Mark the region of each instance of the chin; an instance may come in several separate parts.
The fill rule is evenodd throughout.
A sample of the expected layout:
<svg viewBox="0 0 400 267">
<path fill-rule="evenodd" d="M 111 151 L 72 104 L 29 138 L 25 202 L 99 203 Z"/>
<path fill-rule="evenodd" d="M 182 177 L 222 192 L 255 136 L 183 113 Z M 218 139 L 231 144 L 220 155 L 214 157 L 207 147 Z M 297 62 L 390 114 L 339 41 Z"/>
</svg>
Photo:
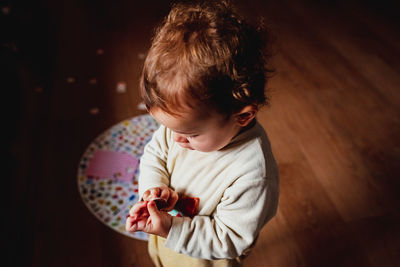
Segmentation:
<svg viewBox="0 0 400 267">
<path fill-rule="evenodd" d="M 183 148 L 185 148 L 191 150 L 196 150 L 190 146 L 182 144 L 178 144 Z"/>
</svg>

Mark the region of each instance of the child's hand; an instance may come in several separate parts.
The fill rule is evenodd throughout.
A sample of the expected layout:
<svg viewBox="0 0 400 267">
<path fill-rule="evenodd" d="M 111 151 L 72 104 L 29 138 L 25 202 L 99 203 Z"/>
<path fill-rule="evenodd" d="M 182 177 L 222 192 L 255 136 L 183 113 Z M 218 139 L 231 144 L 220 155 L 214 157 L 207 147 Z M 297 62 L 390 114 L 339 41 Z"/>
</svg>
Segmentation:
<svg viewBox="0 0 400 267">
<path fill-rule="evenodd" d="M 170 188 L 166 186 L 161 186 L 163 187 L 158 187 L 150 189 L 144 192 L 143 197 L 143 201 L 148 201 L 156 199 L 162 199 L 166 201 L 166 207 L 161 208 L 162 211 L 171 211 L 175 206 L 176 202 L 177 202 L 179 197 L 177 193 L 173 190 Z"/>
<path fill-rule="evenodd" d="M 129 212 L 129 216 L 126 221 L 126 231 L 132 232 L 141 231 L 151 234 L 154 234 L 162 237 L 167 238 L 171 227 L 172 221 L 172 216 L 166 212 L 157 210 L 155 201 L 142 201 L 137 203 L 133 206 Z"/>
</svg>

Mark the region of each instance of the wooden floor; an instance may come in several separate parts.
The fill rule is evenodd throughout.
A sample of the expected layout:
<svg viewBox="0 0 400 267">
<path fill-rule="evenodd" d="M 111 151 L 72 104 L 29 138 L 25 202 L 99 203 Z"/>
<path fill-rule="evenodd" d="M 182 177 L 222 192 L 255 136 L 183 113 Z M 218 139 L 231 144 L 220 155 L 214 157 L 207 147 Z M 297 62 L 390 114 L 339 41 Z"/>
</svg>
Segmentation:
<svg viewBox="0 0 400 267">
<path fill-rule="evenodd" d="M 291 267 L 296 266 L 400 266 L 400 163 L 400 30 L 396 10 L 390 1 L 378 6 L 378 1 L 329 1 L 260 1 L 239 1 L 243 13 L 264 17 L 275 36 L 275 55 L 273 64 L 277 72 L 269 84 L 272 91 L 272 105 L 259 113 L 259 120 L 268 131 L 279 166 L 281 181 L 281 194 L 278 214 L 263 230 L 253 253 L 246 259 L 245 266 Z M 136 266 L 143 267 L 152 266 L 146 250 L 146 242 L 131 239 L 115 232 L 98 221 L 87 209 L 80 198 L 76 184 L 76 175 L 79 158 L 92 139 L 114 124 L 143 112 L 137 109 L 139 99 L 137 85 L 143 55 L 148 47 L 152 29 L 168 11 L 168 1 L 146 1 L 140 5 L 130 1 L 71 1 L 39 1 L 34 4 L 11 4 L 9 14 L 0 14 L 3 32 L 0 64 L 4 82 L 2 86 L 4 108 L 7 160 L 3 188 L 4 241 L 7 246 L 7 266 Z M 125 94 L 116 94 L 115 87 L 120 80 L 127 82 L 128 90 Z M 67 77 L 75 77 L 75 83 L 67 83 Z M 98 115 L 89 113 L 92 108 L 98 108 Z M 88 84 L 93 77 L 97 79 L 97 85 Z M 104 55 L 97 55 L 96 49 L 104 49 Z"/>
</svg>

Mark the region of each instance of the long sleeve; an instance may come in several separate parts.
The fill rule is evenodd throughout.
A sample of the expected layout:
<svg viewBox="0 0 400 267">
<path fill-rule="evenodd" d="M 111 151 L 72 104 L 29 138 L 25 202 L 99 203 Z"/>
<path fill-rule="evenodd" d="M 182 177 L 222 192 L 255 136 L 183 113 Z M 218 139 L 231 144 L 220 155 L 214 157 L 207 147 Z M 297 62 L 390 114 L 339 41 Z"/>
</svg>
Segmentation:
<svg viewBox="0 0 400 267">
<path fill-rule="evenodd" d="M 150 142 L 146 145 L 144 149 L 144 153 L 140 160 L 140 164 L 139 185 L 139 193 L 140 199 L 144 192 L 148 189 L 165 185 L 165 186 L 169 186 L 169 181 L 170 175 L 167 170 L 166 165 L 168 154 L 168 139 L 170 134 L 164 126 L 160 126 L 160 127 L 154 134 Z"/>
<path fill-rule="evenodd" d="M 277 192 L 276 185 L 272 183 L 268 184 L 268 179 L 262 178 L 249 180 L 243 177 L 226 190 L 222 199 L 215 212 L 212 216 L 196 216 L 192 219 L 186 217 L 182 218 L 173 218 L 173 225 L 171 229 L 165 245 L 176 251 L 193 257 L 209 259 L 234 258 L 243 254 L 253 243 L 263 225 L 276 213 L 276 208 L 277 204 L 275 200 Z"/>
</svg>

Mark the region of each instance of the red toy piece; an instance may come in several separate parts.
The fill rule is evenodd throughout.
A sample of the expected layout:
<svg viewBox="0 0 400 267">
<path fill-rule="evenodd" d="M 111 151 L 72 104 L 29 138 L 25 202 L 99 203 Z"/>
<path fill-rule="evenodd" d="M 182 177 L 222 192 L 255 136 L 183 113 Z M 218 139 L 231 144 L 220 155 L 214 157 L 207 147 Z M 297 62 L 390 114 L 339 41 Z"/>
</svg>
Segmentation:
<svg viewBox="0 0 400 267">
<path fill-rule="evenodd" d="M 193 197 L 184 196 L 180 196 L 179 199 L 176 204 L 175 208 L 186 216 L 192 217 L 196 215 L 197 213 L 198 208 L 199 204 L 199 198 Z"/>
<path fill-rule="evenodd" d="M 155 198 L 157 199 L 152 199 L 154 200 L 158 210 L 162 210 L 162 209 L 167 207 L 167 201 L 161 198 Z"/>
</svg>

